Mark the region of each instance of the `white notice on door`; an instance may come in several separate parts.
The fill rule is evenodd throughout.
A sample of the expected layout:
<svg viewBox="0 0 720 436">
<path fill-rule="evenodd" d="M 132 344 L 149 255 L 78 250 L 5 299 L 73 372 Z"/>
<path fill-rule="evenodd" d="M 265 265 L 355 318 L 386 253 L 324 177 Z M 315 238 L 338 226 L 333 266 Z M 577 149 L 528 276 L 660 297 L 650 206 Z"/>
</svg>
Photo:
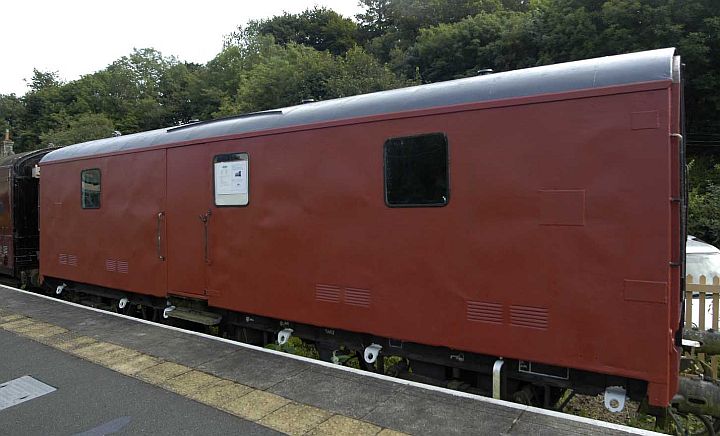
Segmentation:
<svg viewBox="0 0 720 436">
<path fill-rule="evenodd" d="M 241 161 L 223 162 L 215 163 L 215 195 L 223 195 L 248 194 L 248 178 L 247 176 L 248 164 L 247 160 L 239 160 Z"/>
</svg>

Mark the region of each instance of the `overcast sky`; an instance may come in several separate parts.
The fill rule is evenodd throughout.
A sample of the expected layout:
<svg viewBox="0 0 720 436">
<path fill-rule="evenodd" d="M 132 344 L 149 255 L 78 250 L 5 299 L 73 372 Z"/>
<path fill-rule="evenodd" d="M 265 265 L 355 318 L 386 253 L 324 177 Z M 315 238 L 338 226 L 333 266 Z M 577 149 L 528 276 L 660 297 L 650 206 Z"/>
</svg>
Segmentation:
<svg viewBox="0 0 720 436">
<path fill-rule="evenodd" d="M 31 79 L 33 68 L 45 71 L 57 71 L 61 79 L 69 81 L 102 69 L 117 59 L 132 52 L 133 48 L 155 48 L 167 56 L 173 55 L 184 61 L 206 63 L 221 50 L 223 36 L 252 19 L 265 18 L 280 14 L 284 11 L 295 13 L 317 5 L 328 7 L 345 16 L 352 17 L 360 11 L 357 0 L 239 0 L 232 1 L 214 0 L 124 0 L 120 1 L 84 0 L 10 0 L 3 2 L 0 27 L 0 40 L 2 44 L 0 66 L 0 94 L 16 93 L 19 97 L 28 91 L 24 79 Z"/>
</svg>

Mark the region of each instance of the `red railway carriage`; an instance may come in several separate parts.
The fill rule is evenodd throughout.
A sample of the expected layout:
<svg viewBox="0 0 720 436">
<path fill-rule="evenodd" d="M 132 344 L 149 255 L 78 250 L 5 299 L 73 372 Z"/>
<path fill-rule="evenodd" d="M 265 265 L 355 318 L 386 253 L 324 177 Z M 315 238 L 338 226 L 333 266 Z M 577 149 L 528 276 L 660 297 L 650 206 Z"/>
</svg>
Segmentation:
<svg viewBox="0 0 720 436">
<path fill-rule="evenodd" d="M 499 356 L 505 358 L 509 378 L 556 386 L 625 386 L 634 396 L 648 396 L 650 405 L 666 406 L 677 390 L 683 236 L 679 59 L 671 48 L 477 77 L 322 102 L 78 144 L 45 155 L 41 165 L 41 273 L 47 283 L 128 298 L 131 302 L 194 307 L 197 313 L 215 311 L 237 327 L 250 328 L 254 319 L 271 320 L 261 330 L 290 328 L 322 345 L 344 331 L 349 342 L 383 345 L 382 352 L 409 356 L 419 373 L 428 368 L 486 371 Z"/>
</svg>

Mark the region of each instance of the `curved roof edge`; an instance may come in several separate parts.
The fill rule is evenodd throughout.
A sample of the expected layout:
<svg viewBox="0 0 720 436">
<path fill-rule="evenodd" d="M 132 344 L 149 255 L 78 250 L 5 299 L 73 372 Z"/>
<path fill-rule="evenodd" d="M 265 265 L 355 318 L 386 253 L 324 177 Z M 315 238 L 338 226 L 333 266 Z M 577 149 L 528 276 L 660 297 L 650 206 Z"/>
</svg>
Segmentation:
<svg viewBox="0 0 720 436">
<path fill-rule="evenodd" d="M 65 147 L 47 154 L 41 163 L 126 151 L 187 141 L 324 122 L 470 103 L 505 99 L 637 83 L 676 79 L 673 68 L 675 48 L 662 49 L 605 57 L 531 68 L 397 89 L 300 105 L 281 109 L 281 114 L 276 110 L 189 125 L 178 128 L 168 128 L 81 143 Z"/>
<path fill-rule="evenodd" d="M 45 148 L 43 149 L 33 150 L 10 155 L 0 159 L 0 167 L 6 167 L 13 166 L 21 164 L 25 161 L 34 157 L 52 152 L 54 150 L 58 150 L 55 148 Z"/>
</svg>

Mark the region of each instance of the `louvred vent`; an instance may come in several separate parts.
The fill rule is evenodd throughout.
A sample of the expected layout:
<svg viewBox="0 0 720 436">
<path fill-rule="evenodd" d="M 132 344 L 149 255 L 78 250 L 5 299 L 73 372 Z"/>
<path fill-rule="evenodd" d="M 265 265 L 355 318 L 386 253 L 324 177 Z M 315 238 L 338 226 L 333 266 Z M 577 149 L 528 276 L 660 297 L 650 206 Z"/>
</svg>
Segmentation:
<svg viewBox="0 0 720 436">
<path fill-rule="evenodd" d="M 503 320 L 503 309 L 501 304 L 496 303 L 469 301 L 468 300 L 466 314 L 469 321 L 492 323 L 493 324 L 502 324 Z"/>
</svg>

